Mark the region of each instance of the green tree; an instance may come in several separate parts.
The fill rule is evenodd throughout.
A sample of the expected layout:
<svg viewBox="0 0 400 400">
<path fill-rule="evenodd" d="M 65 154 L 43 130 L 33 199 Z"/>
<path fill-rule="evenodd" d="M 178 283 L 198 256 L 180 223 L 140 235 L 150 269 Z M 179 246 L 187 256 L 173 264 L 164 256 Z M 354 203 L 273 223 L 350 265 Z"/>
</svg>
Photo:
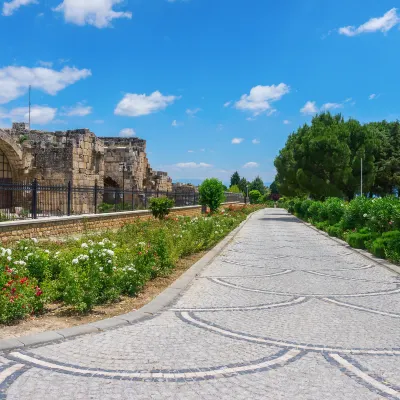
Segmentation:
<svg viewBox="0 0 400 400">
<path fill-rule="evenodd" d="M 258 204 L 262 198 L 262 194 L 257 190 L 253 190 L 249 192 L 250 203 L 253 204 Z"/>
<path fill-rule="evenodd" d="M 234 193 L 241 193 L 241 192 L 240 188 L 236 185 L 234 185 L 230 187 L 229 192 Z"/>
<path fill-rule="evenodd" d="M 352 199 L 360 189 L 361 157 L 364 161 L 364 172 L 365 192 L 372 187 L 375 177 L 374 150 L 376 146 L 376 139 L 358 121 L 351 119 L 346 122 L 340 114 L 334 116 L 329 113 L 323 113 L 314 117 L 310 126 L 305 125 L 290 136 L 285 146 L 280 152 L 275 161 L 280 194 L 291 196 L 309 195 L 315 199 L 322 200 L 328 197 L 345 197 Z"/>
<path fill-rule="evenodd" d="M 221 181 L 215 178 L 210 178 L 212 179 L 207 179 L 203 181 L 199 188 L 200 200 L 200 204 L 207 206 L 210 208 L 211 213 L 217 211 L 220 206 L 225 198 L 223 185 Z"/>
<path fill-rule="evenodd" d="M 245 179 L 247 178 L 241 178 L 239 183 L 238 186 L 241 192 L 245 194 L 247 193 L 247 187 L 249 184 L 249 182 Z"/>
<path fill-rule="evenodd" d="M 240 177 L 239 173 L 236 171 L 231 177 L 230 185 L 231 187 L 237 185 L 239 185 L 241 177 L 240 179 Z"/>
<path fill-rule="evenodd" d="M 258 176 L 250 183 L 249 188 L 250 191 L 254 191 L 254 190 L 258 191 L 262 194 L 264 194 L 266 189 L 263 181 L 260 176 Z"/>
</svg>

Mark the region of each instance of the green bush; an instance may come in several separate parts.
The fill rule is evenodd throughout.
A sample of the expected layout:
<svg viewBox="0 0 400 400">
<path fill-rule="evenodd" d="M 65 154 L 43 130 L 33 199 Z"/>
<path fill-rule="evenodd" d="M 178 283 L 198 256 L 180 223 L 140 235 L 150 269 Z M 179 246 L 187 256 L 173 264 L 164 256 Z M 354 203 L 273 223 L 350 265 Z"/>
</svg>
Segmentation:
<svg viewBox="0 0 400 400">
<path fill-rule="evenodd" d="M 241 193 L 241 191 L 239 187 L 237 186 L 239 185 L 233 185 L 229 188 L 229 192 L 234 193 Z"/>
<path fill-rule="evenodd" d="M 331 236 L 336 237 L 342 239 L 343 237 L 343 231 L 341 226 L 339 225 L 341 224 L 337 224 L 333 225 L 327 225 L 326 230 L 327 233 Z M 328 224 L 326 221 L 325 224 Z"/>
<path fill-rule="evenodd" d="M 400 202 L 397 198 L 391 197 L 387 197 L 383 198 L 375 199 L 370 200 L 370 205 L 369 212 L 366 216 L 366 225 L 372 231 L 381 233 L 393 230 L 400 229 Z"/>
<path fill-rule="evenodd" d="M 326 219 L 328 220 L 330 225 L 334 225 L 340 222 L 340 221 L 344 214 L 345 209 L 345 205 L 343 201 L 341 199 L 337 198 L 329 198 L 323 203 L 325 211 L 322 212 L 323 216 L 326 212 L 328 218 Z"/>
<path fill-rule="evenodd" d="M 210 178 L 212 179 L 207 179 L 203 181 L 199 188 L 200 200 L 200 204 L 204 205 L 210 208 L 210 212 L 212 213 L 216 212 L 224 200 L 225 198 L 224 191 L 224 187 L 221 181 L 215 178 Z"/>
<path fill-rule="evenodd" d="M 262 197 L 262 194 L 257 190 L 253 190 L 249 192 L 250 203 L 253 204 L 259 204 Z"/>
<path fill-rule="evenodd" d="M 374 233 L 370 232 L 371 233 L 352 232 L 354 233 L 349 233 L 346 237 L 347 241 L 351 247 L 357 248 L 360 249 L 366 249 L 369 247 L 368 243 L 376 239 L 379 234 Z"/>
<path fill-rule="evenodd" d="M 349 203 L 345 209 L 341 222 L 344 230 L 358 229 L 365 226 L 367 221 L 366 219 L 369 213 L 370 215 L 371 200 L 364 197 L 358 197 Z"/>
<path fill-rule="evenodd" d="M 369 249 L 372 253 L 378 257 L 383 258 L 388 258 L 396 262 L 400 262 L 400 231 L 393 231 L 387 232 L 382 234 L 382 236 L 373 241 Z"/>
<path fill-rule="evenodd" d="M 164 196 L 163 197 L 153 198 L 150 201 L 150 205 L 149 209 L 151 210 L 154 217 L 159 219 L 163 219 L 169 214 L 171 209 L 174 205 L 174 200 L 172 200 Z"/>
<path fill-rule="evenodd" d="M 308 209 L 309 219 L 314 223 L 318 222 L 322 222 L 321 214 L 324 207 L 322 202 L 318 201 L 314 201 L 310 206 Z"/>
</svg>

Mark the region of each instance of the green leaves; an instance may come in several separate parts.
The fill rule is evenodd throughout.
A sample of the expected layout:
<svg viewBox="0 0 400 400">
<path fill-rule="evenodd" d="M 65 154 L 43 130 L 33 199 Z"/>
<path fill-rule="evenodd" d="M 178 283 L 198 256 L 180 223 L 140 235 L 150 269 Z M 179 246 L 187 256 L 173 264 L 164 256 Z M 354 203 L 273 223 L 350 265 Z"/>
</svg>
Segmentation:
<svg viewBox="0 0 400 400">
<path fill-rule="evenodd" d="M 224 195 L 224 190 L 222 182 L 215 178 L 210 178 L 212 179 L 207 179 L 201 184 L 199 188 L 200 198 L 200 203 L 210 208 L 211 213 L 213 213 L 218 210 L 218 209 L 224 200 L 225 196 Z"/>
<path fill-rule="evenodd" d="M 400 186 L 400 150 L 394 150 L 400 148 L 400 123 L 389 124 L 385 122 L 363 125 L 353 119 L 345 121 L 341 115 L 334 116 L 329 113 L 322 113 L 313 118 L 311 125 L 304 125 L 289 137 L 285 146 L 280 152 L 275 162 L 280 193 L 287 196 L 309 196 L 314 199 L 323 200 L 329 197 L 345 197 L 351 201 L 360 190 L 361 172 L 361 158 L 363 162 L 363 193 L 371 192 L 378 194 L 391 194 L 395 188 Z"/>
</svg>

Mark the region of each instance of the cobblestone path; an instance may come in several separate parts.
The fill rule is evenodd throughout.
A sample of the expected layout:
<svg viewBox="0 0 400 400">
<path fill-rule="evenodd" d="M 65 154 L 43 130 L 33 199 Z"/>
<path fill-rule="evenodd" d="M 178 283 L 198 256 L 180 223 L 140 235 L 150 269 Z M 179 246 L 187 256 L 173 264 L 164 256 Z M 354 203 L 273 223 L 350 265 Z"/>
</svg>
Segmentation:
<svg viewBox="0 0 400 400">
<path fill-rule="evenodd" d="M 175 303 L 159 314 L 137 323 L 119 328 L 56 343 L 12 351 L 0 357 L 0 398 L 15 399 L 204 399 L 371 400 L 400 398 L 400 281 L 398 276 L 302 224 L 282 210 L 268 209 L 254 214 L 220 255 L 208 266 Z"/>
</svg>

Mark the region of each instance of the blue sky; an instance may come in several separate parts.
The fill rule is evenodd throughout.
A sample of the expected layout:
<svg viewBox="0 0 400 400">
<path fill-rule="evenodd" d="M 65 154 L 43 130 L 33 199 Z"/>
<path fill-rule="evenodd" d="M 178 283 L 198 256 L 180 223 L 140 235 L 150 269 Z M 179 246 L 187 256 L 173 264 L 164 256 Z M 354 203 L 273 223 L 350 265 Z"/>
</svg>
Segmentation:
<svg viewBox="0 0 400 400">
<path fill-rule="evenodd" d="M 62 130 L 87 127 L 100 136 L 136 135 L 147 140 L 149 158 L 153 167 L 168 171 L 174 180 L 215 176 L 226 182 L 236 169 L 250 180 L 259 174 L 267 182 L 271 182 L 275 175 L 273 160 L 290 133 L 320 110 L 327 109 L 366 121 L 399 119 L 400 15 L 397 0 L 335 0 L 287 0 L 283 2 L 267 0 L 15 0 L 0 2 L 0 126 L 9 127 L 12 122 L 26 119 L 27 87 L 32 84 L 33 128 L 45 130 Z"/>
</svg>

